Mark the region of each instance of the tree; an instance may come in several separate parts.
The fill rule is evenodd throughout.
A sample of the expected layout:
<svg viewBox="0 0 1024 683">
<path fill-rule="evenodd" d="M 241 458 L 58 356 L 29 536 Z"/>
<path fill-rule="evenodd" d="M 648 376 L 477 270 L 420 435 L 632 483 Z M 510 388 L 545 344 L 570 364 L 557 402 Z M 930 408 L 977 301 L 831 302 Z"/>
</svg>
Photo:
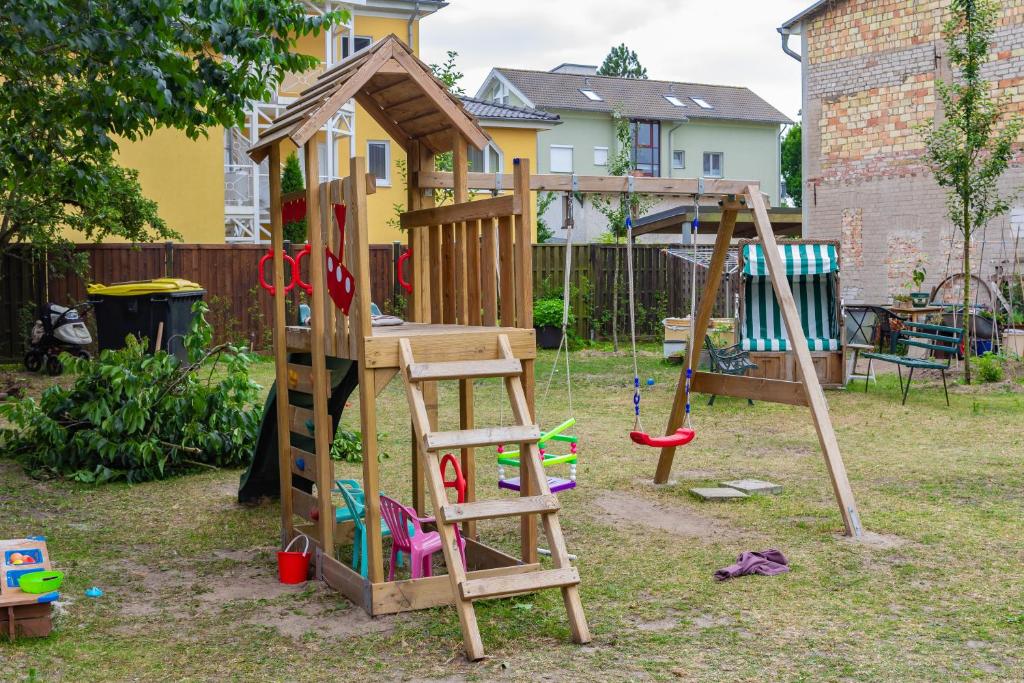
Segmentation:
<svg viewBox="0 0 1024 683">
<path fill-rule="evenodd" d="M 242 122 L 248 101 L 270 97 L 285 73 L 313 69 L 318 60 L 292 51 L 298 36 L 314 33 L 342 17 L 338 12 L 310 18 L 299 0 L 250 0 L 246 2 L 180 2 L 176 0 L 6 0 L 0 19 L 0 233 L 0 256 L 15 243 L 29 243 L 38 250 L 69 243 L 63 236 L 65 226 L 82 230 L 91 241 L 114 235 L 137 241 L 174 236 L 158 218 L 155 205 L 142 197 L 135 173 L 119 167 L 113 158 L 120 140 L 136 141 L 160 127 L 176 128 L 194 140 L 214 126 L 234 126 Z"/>
<path fill-rule="evenodd" d="M 605 76 L 620 77 L 636 79 L 647 79 L 647 70 L 640 63 L 636 52 L 630 49 L 623 43 L 611 48 L 597 72 L 598 75 Z"/>
<path fill-rule="evenodd" d="M 796 124 L 789 129 L 783 140 L 781 148 L 781 171 L 787 196 L 791 197 L 796 207 L 802 207 L 802 132 L 800 124 Z"/>
<path fill-rule="evenodd" d="M 653 202 L 651 197 L 635 193 L 628 196 L 620 195 L 616 200 L 606 195 L 593 195 L 592 201 L 596 209 L 605 216 L 608 223 L 608 229 L 602 240 L 618 245 L 627 235 L 626 217 L 635 218 L 649 209 Z M 614 154 L 609 158 L 607 167 L 609 176 L 625 176 L 633 171 L 632 154 L 632 134 L 629 120 L 614 111 L 613 122 L 617 146 Z M 613 351 L 618 352 L 618 315 L 620 260 L 617 253 L 613 268 L 612 323 Z"/>
<path fill-rule="evenodd" d="M 537 198 L 536 217 L 537 243 L 542 244 L 547 242 L 554 237 L 555 233 L 548 225 L 544 216 L 547 210 L 556 198 L 555 192 L 537 192 Z"/>
<path fill-rule="evenodd" d="M 939 186 L 947 191 L 947 216 L 963 235 L 964 308 L 963 331 L 965 354 L 972 348 L 969 309 L 971 298 L 971 245 L 974 232 L 986 225 L 989 220 L 1008 211 L 1012 198 L 999 193 L 998 182 L 1016 151 L 1016 141 L 1024 126 L 1020 116 L 1004 116 L 1007 100 L 992 98 L 988 82 L 981 76 L 982 67 L 987 61 L 999 11 L 999 4 L 993 0 L 950 0 L 952 15 L 943 26 L 943 36 L 947 45 L 947 52 L 956 80 L 950 83 L 936 81 L 944 118 L 938 125 L 932 119 L 921 127 L 926 146 L 925 158 Z M 971 365 L 965 362 L 965 383 L 971 383 Z"/>
<path fill-rule="evenodd" d="M 286 159 L 282 174 L 281 190 L 282 194 L 306 190 L 300 164 L 297 153 L 292 152 Z M 283 238 L 297 244 L 306 242 L 307 226 L 306 218 L 298 220 L 283 225 Z"/>
<path fill-rule="evenodd" d="M 430 68 L 436 78 L 440 80 L 451 93 L 457 96 L 465 95 L 465 91 L 459 84 L 465 74 L 457 70 L 456 63 L 458 52 L 449 50 L 445 61 L 441 64 L 431 64 Z M 435 171 L 453 172 L 453 153 L 450 151 L 435 155 Z M 453 189 L 439 189 L 434 191 L 435 204 L 440 206 L 452 200 L 454 196 Z"/>
</svg>

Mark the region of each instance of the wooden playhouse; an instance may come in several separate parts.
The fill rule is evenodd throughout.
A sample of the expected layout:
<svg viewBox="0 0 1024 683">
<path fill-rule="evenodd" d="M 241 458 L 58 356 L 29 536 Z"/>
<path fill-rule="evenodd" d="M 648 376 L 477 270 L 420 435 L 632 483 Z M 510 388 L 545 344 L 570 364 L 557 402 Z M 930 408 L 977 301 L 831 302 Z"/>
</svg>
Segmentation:
<svg viewBox="0 0 1024 683">
<path fill-rule="evenodd" d="M 765 208 L 758 186 L 738 181 L 707 181 L 651 178 L 531 176 L 527 160 L 516 160 L 512 175 L 468 174 L 468 146 L 482 150 L 489 138 L 460 104 L 398 38 L 390 36 L 328 70 L 267 129 L 249 153 L 257 162 L 269 157 L 274 289 L 281 293 L 285 288 L 280 167 L 284 142 L 305 148 L 306 178 L 317 178 L 317 132 L 347 101 L 355 99 L 406 152 L 408 161 L 407 211 L 400 216 L 411 251 L 411 294 L 405 323 L 378 327 L 371 316 L 367 197 L 375 188 L 362 157 L 351 159 L 348 178 L 308 186 L 305 203 L 310 245 L 311 327 L 287 327 L 284 295 L 274 296 L 274 326 L 282 546 L 302 532 L 314 539 L 317 576 L 374 616 L 450 604 L 458 609 L 467 657 L 478 660 L 484 653 L 472 601 L 552 588 L 561 590 L 573 641 L 591 640 L 579 593 L 580 576 L 567 555 L 559 518 L 559 500 L 551 494 L 536 445 L 541 436 L 534 413 L 535 335 L 532 322 L 532 190 L 622 193 L 636 191 L 683 197 L 704 193 L 724 209 L 722 234 L 727 248 L 738 212 Z M 412 504 L 419 515 L 433 510 L 449 575 L 387 581 L 382 550 L 377 425 L 378 395 L 395 378 L 404 383 L 413 437 L 410 471 Z M 352 534 L 353 521 L 339 521 L 335 505 L 328 367 L 339 359 L 356 363 L 358 373 L 367 571 L 365 578 L 338 558 L 338 543 Z M 730 377 L 728 386 L 715 388 L 723 395 L 767 394 L 809 406 L 826 436 L 822 442 L 850 532 L 859 531 L 854 505 L 813 373 L 804 383 Z M 474 448 L 516 443 L 525 457 L 519 497 L 483 501 L 476 497 Z M 515 422 L 510 426 L 476 425 L 474 417 L 474 379 L 502 377 Z M 520 517 L 521 538 L 518 557 L 484 543 L 477 522 L 501 517 Z M 464 504 L 449 503 L 438 463 L 446 451 L 458 452 L 467 484 Z M 438 382 L 458 383 L 458 424 L 439 424 Z M 538 562 L 538 517 L 551 552 L 551 569 Z M 435 155 L 452 151 L 454 173 L 435 172 Z M 454 203 L 435 207 L 431 190 L 451 188 Z M 717 288 L 722 247 L 718 244 L 711 278 Z M 491 192 L 490 198 L 469 202 L 470 187 Z M 311 451 L 297 447 L 293 436 L 311 437 Z M 307 354 L 310 365 L 293 362 L 291 354 Z M 460 555 L 456 527 L 465 541 L 465 563 Z M 768 223 L 766 214 L 757 214 L 760 235 Z M 698 329 L 708 322 L 702 308 Z"/>
</svg>

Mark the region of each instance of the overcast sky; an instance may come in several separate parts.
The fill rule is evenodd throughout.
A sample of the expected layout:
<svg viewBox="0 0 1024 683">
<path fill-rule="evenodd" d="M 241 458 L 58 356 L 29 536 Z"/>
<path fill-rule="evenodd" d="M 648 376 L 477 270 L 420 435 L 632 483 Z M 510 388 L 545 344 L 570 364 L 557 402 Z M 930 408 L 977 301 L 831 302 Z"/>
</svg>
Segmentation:
<svg viewBox="0 0 1024 683">
<path fill-rule="evenodd" d="M 782 52 L 776 27 L 811 4 L 812 0 L 451 0 L 449 6 L 423 20 L 421 56 L 428 64 L 442 61 L 447 49 L 459 52 L 458 65 L 465 75 L 461 85 L 472 96 L 493 66 L 547 70 L 563 62 L 599 65 L 611 46 L 624 42 L 636 51 L 650 78 L 748 87 L 794 120 L 800 109 L 800 64 Z M 799 51 L 798 39 L 790 42 Z"/>
</svg>

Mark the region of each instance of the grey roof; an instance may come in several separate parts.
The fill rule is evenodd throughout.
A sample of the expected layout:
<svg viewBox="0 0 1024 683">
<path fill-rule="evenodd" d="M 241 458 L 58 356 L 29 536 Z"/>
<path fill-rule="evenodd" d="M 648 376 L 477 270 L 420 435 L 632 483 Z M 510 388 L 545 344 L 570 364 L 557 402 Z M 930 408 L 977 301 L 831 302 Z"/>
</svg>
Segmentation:
<svg viewBox="0 0 1024 683">
<path fill-rule="evenodd" d="M 466 96 L 460 96 L 467 111 L 479 119 L 495 119 L 521 121 L 532 121 L 550 123 L 560 123 L 559 115 L 536 109 L 502 104 Z"/>
<path fill-rule="evenodd" d="M 542 108 L 610 113 L 617 111 L 626 117 L 684 121 L 690 119 L 749 121 L 779 124 L 792 124 L 791 120 L 746 87 L 726 86 L 628 78 L 593 76 L 504 68 L 494 69 L 532 102 L 534 106 Z M 603 101 L 592 101 L 582 94 L 581 89 L 591 89 L 601 97 Z M 664 99 L 667 94 L 682 100 L 686 106 L 675 106 Z M 711 109 L 703 108 L 693 101 L 693 97 L 701 98 L 711 105 Z"/>
<path fill-rule="evenodd" d="M 818 10 L 831 3 L 834 4 L 836 0 L 819 0 L 810 6 L 782 24 L 780 29 L 789 29 L 794 25 L 809 16 L 815 14 Z"/>
</svg>

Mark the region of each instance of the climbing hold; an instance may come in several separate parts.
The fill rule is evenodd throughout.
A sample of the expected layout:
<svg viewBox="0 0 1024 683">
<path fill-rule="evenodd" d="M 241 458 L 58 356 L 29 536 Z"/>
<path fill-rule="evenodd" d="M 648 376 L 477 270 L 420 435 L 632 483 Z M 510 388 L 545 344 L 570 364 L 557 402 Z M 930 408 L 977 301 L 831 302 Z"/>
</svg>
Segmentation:
<svg viewBox="0 0 1024 683">
<path fill-rule="evenodd" d="M 304 458 L 297 458 L 295 462 L 296 466 L 299 471 L 304 471 L 305 461 L 304 463 Z"/>
<path fill-rule="evenodd" d="M 100 588 L 94 586 L 85 590 L 85 596 L 92 598 L 97 598 L 101 597 L 104 593 Z"/>
</svg>

